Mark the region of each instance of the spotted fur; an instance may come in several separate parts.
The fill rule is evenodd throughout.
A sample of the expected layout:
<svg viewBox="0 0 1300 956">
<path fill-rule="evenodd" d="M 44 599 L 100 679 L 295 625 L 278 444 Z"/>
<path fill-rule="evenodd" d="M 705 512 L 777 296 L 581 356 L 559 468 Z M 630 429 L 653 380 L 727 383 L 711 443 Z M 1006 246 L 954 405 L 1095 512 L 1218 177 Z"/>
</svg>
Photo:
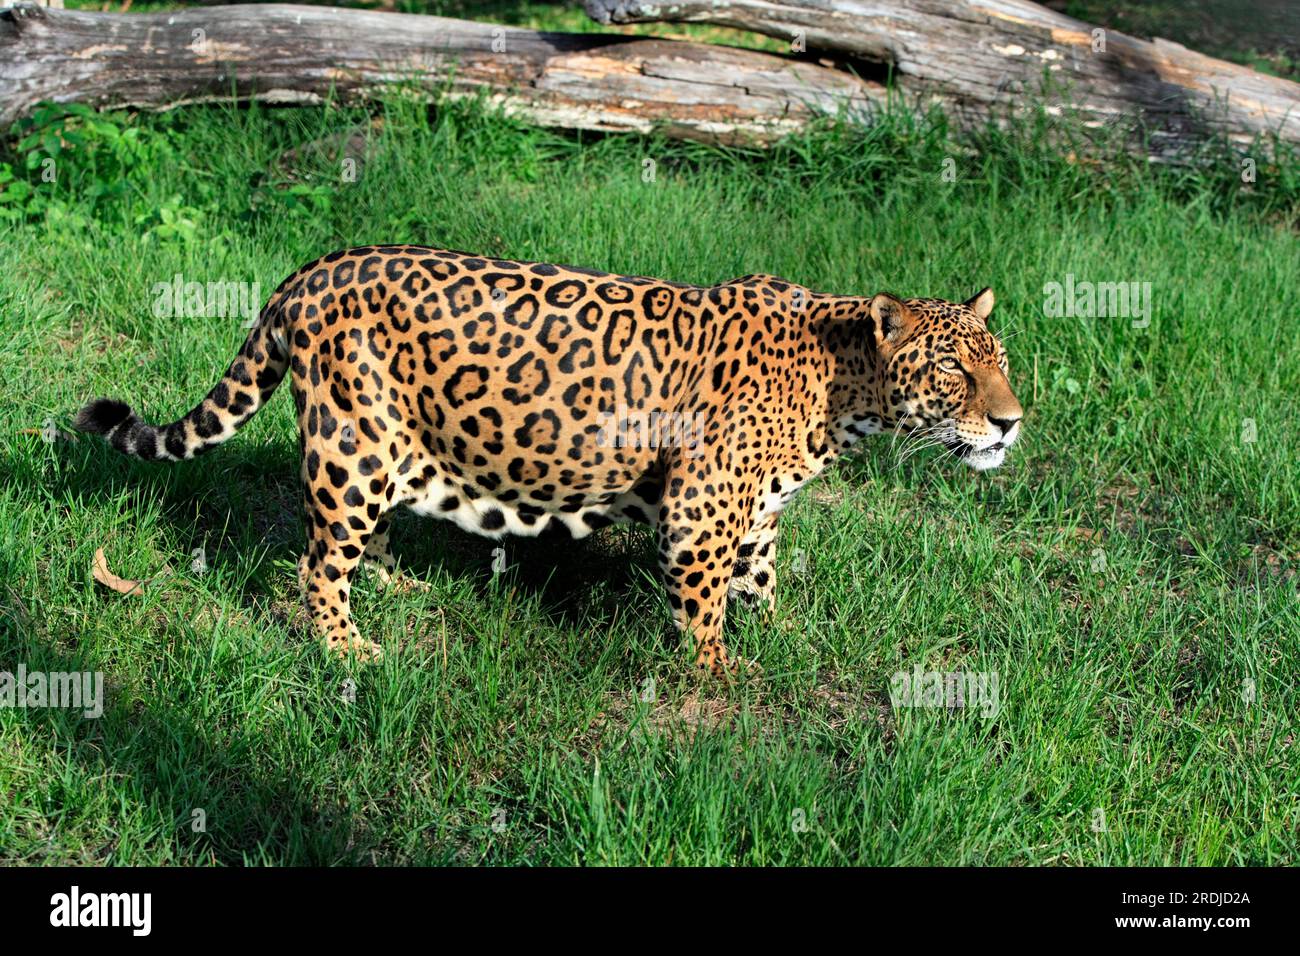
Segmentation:
<svg viewBox="0 0 1300 956">
<path fill-rule="evenodd" d="M 415 246 L 378 246 L 337 251 L 299 269 L 276 289 L 222 380 L 186 416 L 164 427 L 144 423 L 122 402 L 99 398 L 79 412 L 77 428 L 101 434 L 120 452 L 151 461 L 191 459 L 225 441 L 258 410 L 289 371 L 297 416 L 308 545 L 298 567 L 304 599 L 328 650 L 374 656 L 381 649 L 358 634 L 349 614 L 349 584 L 363 559 L 390 571 L 389 514 L 399 504 L 489 537 L 548 533 L 576 539 L 612 522 L 642 522 L 657 529 L 659 563 L 676 627 L 695 639 L 697 666 L 720 674 L 730 667 L 721 632 L 728 595 L 772 604 L 778 518 L 794 493 L 863 435 L 888 429 L 924 430 L 979 470 L 997 466 L 1019 432 L 1020 408 L 1007 382 L 1006 352 L 986 327 L 994 296 L 986 289 L 967 302 L 825 295 L 773 277 L 754 274 L 707 288 L 540 263 L 510 261 Z"/>
</svg>

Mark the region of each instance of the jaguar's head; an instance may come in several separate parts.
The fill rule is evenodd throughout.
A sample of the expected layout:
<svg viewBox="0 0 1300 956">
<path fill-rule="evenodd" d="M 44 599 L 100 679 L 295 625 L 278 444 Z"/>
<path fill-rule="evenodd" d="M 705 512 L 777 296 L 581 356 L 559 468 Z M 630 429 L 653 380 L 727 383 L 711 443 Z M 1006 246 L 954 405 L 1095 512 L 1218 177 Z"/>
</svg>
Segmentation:
<svg viewBox="0 0 1300 956">
<path fill-rule="evenodd" d="M 1007 450 L 1020 436 L 1023 411 L 1008 382 L 1008 361 L 1005 349 L 988 328 L 988 319 L 994 304 L 993 290 L 986 288 L 961 304 L 935 299 L 900 299 L 887 293 L 876 294 L 869 303 L 877 356 L 877 400 L 883 423 L 911 436 L 932 438 L 977 471 L 992 469 L 1002 464 Z"/>
</svg>

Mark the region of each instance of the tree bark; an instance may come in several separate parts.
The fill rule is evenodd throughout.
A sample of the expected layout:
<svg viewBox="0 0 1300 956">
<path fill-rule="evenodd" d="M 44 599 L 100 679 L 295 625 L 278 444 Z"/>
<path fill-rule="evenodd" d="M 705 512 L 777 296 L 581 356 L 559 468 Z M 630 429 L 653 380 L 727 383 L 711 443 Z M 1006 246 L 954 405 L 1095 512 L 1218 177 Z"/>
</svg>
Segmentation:
<svg viewBox="0 0 1300 956">
<path fill-rule="evenodd" d="M 424 96 L 483 96 L 509 113 L 542 125 L 606 131 L 661 129 L 671 136 L 727 142 L 764 142 L 800 128 L 817 115 L 843 109 L 859 115 L 885 96 L 884 88 L 838 71 L 769 54 L 674 41 L 593 34 L 550 33 L 437 17 L 295 5 L 269 4 L 193 8 L 164 13 L 125 15 L 16 7 L 0 13 L 0 123 L 8 124 L 42 101 L 81 102 L 100 108 L 168 108 L 188 103 L 247 100 L 275 103 L 318 103 L 333 95 L 346 101 L 377 97 L 406 86 Z"/>
<path fill-rule="evenodd" d="M 584 0 L 588 14 L 602 24 L 656 21 L 703 22 L 753 31 L 806 44 L 806 49 L 832 51 L 891 67 L 898 87 L 922 101 L 938 100 L 966 126 L 1003 120 L 1039 103 L 1046 106 L 1049 115 L 1076 115 L 1085 129 L 1125 131 L 1131 148 L 1157 159 L 1183 160 L 1202 142 L 1220 133 L 1240 148 L 1271 134 L 1289 143 L 1300 143 L 1300 85 L 1197 53 L 1163 39 L 1146 41 L 1084 23 L 1025 0 L 669 0 Z"/>
</svg>

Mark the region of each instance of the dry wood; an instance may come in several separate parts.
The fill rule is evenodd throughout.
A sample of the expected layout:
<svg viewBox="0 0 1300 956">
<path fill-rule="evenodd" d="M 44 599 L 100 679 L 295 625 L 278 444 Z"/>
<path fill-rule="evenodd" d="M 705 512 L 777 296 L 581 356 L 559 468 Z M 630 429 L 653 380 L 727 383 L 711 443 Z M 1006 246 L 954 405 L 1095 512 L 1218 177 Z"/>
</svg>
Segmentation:
<svg viewBox="0 0 1300 956">
<path fill-rule="evenodd" d="M 655 21 L 706 22 L 786 38 L 810 51 L 833 51 L 892 67 L 899 88 L 921 100 L 936 99 L 968 125 L 1003 119 L 1028 103 L 1046 102 L 1050 113 L 1077 115 L 1085 128 L 1127 128 L 1132 146 L 1158 159 L 1181 159 L 1213 133 L 1221 133 L 1241 147 L 1270 134 L 1290 143 L 1300 142 L 1300 85 L 1197 53 L 1163 39 L 1147 41 L 1095 27 L 1024 0 L 676 0 L 662 4 L 637 0 L 585 0 L 588 14 L 603 24 Z"/>
<path fill-rule="evenodd" d="M 671 136 L 761 143 L 801 127 L 816 115 L 843 109 L 861 115 L 885 96 L 883 88 L 842 72 L 765 53 L 666 40 L 592 34 L 549 33 L 446 18 L 310 6 L 273 4 L 192 8 L 168 13 L 121 15 L 20 6 L 0 12 L 0 124 L 25 115 L 40 101 L 83 102 L 100 108 L 129 107 L 167 108 L 189 103 L 254 99 L 275 103 L 317 103 L 333 95 L 347 101 L 379 96 L 401 84 L 425 95 L 482 96 L 511 113 L 543 125 L 606 131 L 662 129 Z"/>
</svg>

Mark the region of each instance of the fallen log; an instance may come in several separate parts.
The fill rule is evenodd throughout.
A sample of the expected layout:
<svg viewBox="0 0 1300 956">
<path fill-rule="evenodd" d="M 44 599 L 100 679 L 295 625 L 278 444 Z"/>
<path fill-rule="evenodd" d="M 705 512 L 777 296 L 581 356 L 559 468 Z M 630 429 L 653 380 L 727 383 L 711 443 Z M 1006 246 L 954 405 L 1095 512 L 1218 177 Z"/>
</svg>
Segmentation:
<svg viewBox="0 0 1300 956">
<path fill-rule="evenodd" d="M 670 136 L 728 142 L 764 142 L 798 129 L 818 115 L 842 110 L 861 117 L 886 96 L 883 88 L 837 70 L 763 53 L 683 42 L 612 35 L 551 33 L 438 17 L 297 5 L 269 4 L 193 8 L 163 13 L 121 15 L 20 6 L 0 11 L 0 124 L 28 114 L 40 101 L 81 102 L 100 108 L 169 108 L 190 103 L 243 100 L 277 103 L 319 103 L 332 96 L 346 102 L 392 94 L 399 86 L 427 96 L 481 96 L 512 114 L 542 125 L 605 131 L 661 129 Z"/>
<path fill-rule="evenodd" d="M 1218 60 L 1161 39 L 1145 41 L 1079 21 L 1025 0 L 673 0 L 663 3 L 640 0 L 584 0 L 588 14 L 603 25 L 654 21 L 705 22 L 790 39 L 796 49 L 831 51 L 890 67 L 900 89 L 920 101 L 937 100 L 965 126 L 1001 121 L 1027 107 L 1045 106 L 1050 115 L 1073 115 L 1087 129 L 1124 131 L 1130 148 L 1162 160 L 1183 160 L 1202 143 L 1219 133 L 1240 148 L 1271 135 L 1291 144 L 1300 143 L 1300 84 Z"/>
</svg>

